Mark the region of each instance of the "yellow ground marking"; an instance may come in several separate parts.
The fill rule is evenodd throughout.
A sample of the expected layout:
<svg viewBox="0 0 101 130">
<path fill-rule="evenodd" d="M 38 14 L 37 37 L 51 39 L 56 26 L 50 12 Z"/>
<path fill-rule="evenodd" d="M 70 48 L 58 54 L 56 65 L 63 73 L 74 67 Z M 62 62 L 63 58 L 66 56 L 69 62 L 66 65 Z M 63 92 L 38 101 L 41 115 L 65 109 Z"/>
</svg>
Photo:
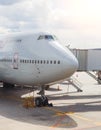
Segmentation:
<svg viewBox="0 0 101 130">
<path fill-rule="evenodd" d="M 75 114 L 71 116 L 73 116 L 80 119 L 91 122 L 92 123 L 98 126 L 100 126 L 101 124 L 101 122 L 97 122 L 94 120 L 87 118 L 75 113 Z"/>
<path fill-rule="evenodd" d="M 55 112 L 55 115 L 53 116 L 59 116 L 60 117 L 54 125 L 53 125 L 49 127 L 55 128 L 61 126 L 69 126 L 67 127 L 72 126 L 73 126 L 73 123 L 71 122 L 63 124 L 65 123 L 61 124 L 63 123 L 61 123 L 65 118 L 68 114 L 69 115 L 73 114 L 73 112 L 64 112 L 50 107 L 44 107 L 45 109 Z"/>
<path fill-rule="evenodd" d="M 80 119 L 91 122 L 92 120 L 84 117 L 80 115 L 74 114 L 73 116 Z"/>
<path fill-rule="evenodd" d="M 69 126 L 73 124 L 72 121 L 70 124 L 66 124 L 65 122 L 65 124 L 61 124 L 61 123 L 64 118 L 61 118 L 64 117 L 66 117 L 68 115 L 75 117 L 84 121 L 87 121 L 92 123 L 96 125 L 97 126 L 101 126 L 101 122 L 96 122 L 96 121 L 82 116 L 76 113 L 72 112 L 64 112 L 53 108 L 47 107 L 45 107 L 45 109 L 55 112 L 55 115 L 53 116 L 57 116 L 61 117 L 58 121 L 57 122 L 57 123 L 50 127 L 66 126 Z"/>
<path fill-rule="evenodd" d="M 96 125 L 97 126 L 101 126 L 101 122 L 97 122 L 93 120 L 82 116 L 73 112 L 65 112 L 58 110 L 54 108 L 49 107 L 45 107 L 43 108 L 54 112 L 55 112 L 55 115 L 53 116 L 57 116 L 61 117 L 55 125 L 54 125 L 50 127 L 64 126 L 70 126 L 70 124 L 73 125 L 71 124 L 73 123 L 67 124 L 61 124 L 61 123 L 65 116 L 70 115 L 82 120 L 88 121 Z M 7 95 L 3 96 L 5 95 L 0 95 L 1 98 L 5 98 L 10 99 L 17 101 L 23 101 L 23 99 L 12 96 L 5 96 Z"/>
<path fill-rule="evenodd" d="M 74 114 L 74 112 L 64 112 L 66 113 L 62 112 L 64 113 L 60 112 L 56 112 L 58 113 L 55 113 L 54 117 L 59 116 L 65 116 Z"/>
<path fill-rule="evenodd" d="M 65 115 L 70 115 L 74 113 L 75 112 L 64 112 L 51 107 L 44 107 L 45 109 L 55 112 L 57 116 L 58 115 L 62 116 Z"/>
</svg>

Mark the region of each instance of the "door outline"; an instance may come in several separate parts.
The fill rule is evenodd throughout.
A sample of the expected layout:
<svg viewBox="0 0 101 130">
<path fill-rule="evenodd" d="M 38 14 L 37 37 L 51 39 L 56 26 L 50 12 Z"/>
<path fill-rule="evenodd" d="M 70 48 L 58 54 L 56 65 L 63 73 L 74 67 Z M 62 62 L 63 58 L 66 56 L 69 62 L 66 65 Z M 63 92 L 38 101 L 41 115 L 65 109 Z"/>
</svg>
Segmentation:
<svg viewBox="0 0 101 130">
<path fill-rule="evenodd" d="M 14 53 L 13 60 L 13 69 L 18 69 L 18 53 Z"/>
</svg>

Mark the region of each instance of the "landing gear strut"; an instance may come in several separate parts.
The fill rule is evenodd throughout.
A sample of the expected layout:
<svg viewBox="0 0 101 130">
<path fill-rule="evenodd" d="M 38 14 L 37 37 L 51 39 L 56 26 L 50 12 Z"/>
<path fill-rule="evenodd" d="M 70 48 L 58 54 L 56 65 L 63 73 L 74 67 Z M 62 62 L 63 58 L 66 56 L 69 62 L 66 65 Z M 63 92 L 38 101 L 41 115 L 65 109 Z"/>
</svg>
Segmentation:
<svg viewBox="0 0 101 130">
<path fill-rule="evenodd" d="M 48 100 L 48 99 L 45 95 L 45 87 L 43 86 L 40 87 L 40 92 L 37 94 L 41 95 L 41 97 L 37 97 L 35 100 L 35 104 L 37 107 L 48 106 L 52 107 L 53 105 L 51 102 L 49 105 Z"/>
</svg>

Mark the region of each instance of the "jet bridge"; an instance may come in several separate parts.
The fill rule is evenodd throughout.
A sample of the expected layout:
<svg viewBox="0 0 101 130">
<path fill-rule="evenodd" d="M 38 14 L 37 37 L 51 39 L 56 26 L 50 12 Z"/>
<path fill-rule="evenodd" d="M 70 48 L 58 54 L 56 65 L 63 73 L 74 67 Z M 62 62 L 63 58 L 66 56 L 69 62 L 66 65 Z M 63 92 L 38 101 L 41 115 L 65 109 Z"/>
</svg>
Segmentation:
<svg viewBox="0 0 101 130">
<path fill-rule="evenodd" d="M 79 62 L 79 66 L 78 71 L 97 71 L 101 70 L 101 58 L 100 60 L 101 56 L 101 49 L 71 49 L 71 50 L 73 53 L 77 58 Z"/>
<path fill-rule="evenodd" d="M 91 71 L 97 71 L 98 73 L 98 77 L 97 75 L 96 81 L 97 79 L 99 84 L 100 83 L 101 85 L 101 58 L 100 60 L 101 56 L 101 49 L 70 49 L 77 58 L 79 63 L 78 71 L 88 71 L 86 72 Z"/>
</svg>

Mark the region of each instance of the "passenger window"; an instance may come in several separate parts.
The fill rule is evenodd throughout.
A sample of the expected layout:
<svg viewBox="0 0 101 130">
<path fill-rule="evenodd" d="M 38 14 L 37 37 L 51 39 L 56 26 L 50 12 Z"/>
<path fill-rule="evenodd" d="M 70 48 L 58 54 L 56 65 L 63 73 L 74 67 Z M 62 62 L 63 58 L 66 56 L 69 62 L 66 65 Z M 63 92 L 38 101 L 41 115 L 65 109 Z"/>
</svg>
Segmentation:
<svg viewBox="0 0 101 130">
<path fill-rule="evenodd" d="M 15 58 L 14 61 L 15 62 L 16 62 Z M 9 63 L 9 60 L 8 61 Z"/>
<path fill-rule="evenodd" d="M 56 64 L 56 61 L 54 61 L 54 64 Z"/>
<path fill-rule="evenodd" d="M 60 61 L 58 61 L 58 64 L 60 64 Z"/>
<path fill-rule="evenodd" d="M 50 61 L 50 64 L 52 64 L 52 61 Z"/>
<path fill-rule="evenodd" d="M 17 39 L 16 42 L 21 42 L 22 40 L 21 39 Z"/>
<path fill-rule="evenodd" d="M 39 61 L 38 59 L 38 63 L 39 65 Z"/>
<path fill-rule="evenodd" d="M 41 59 L 41 63 L 42 65 L 42 61 Z"/>
</svg>

